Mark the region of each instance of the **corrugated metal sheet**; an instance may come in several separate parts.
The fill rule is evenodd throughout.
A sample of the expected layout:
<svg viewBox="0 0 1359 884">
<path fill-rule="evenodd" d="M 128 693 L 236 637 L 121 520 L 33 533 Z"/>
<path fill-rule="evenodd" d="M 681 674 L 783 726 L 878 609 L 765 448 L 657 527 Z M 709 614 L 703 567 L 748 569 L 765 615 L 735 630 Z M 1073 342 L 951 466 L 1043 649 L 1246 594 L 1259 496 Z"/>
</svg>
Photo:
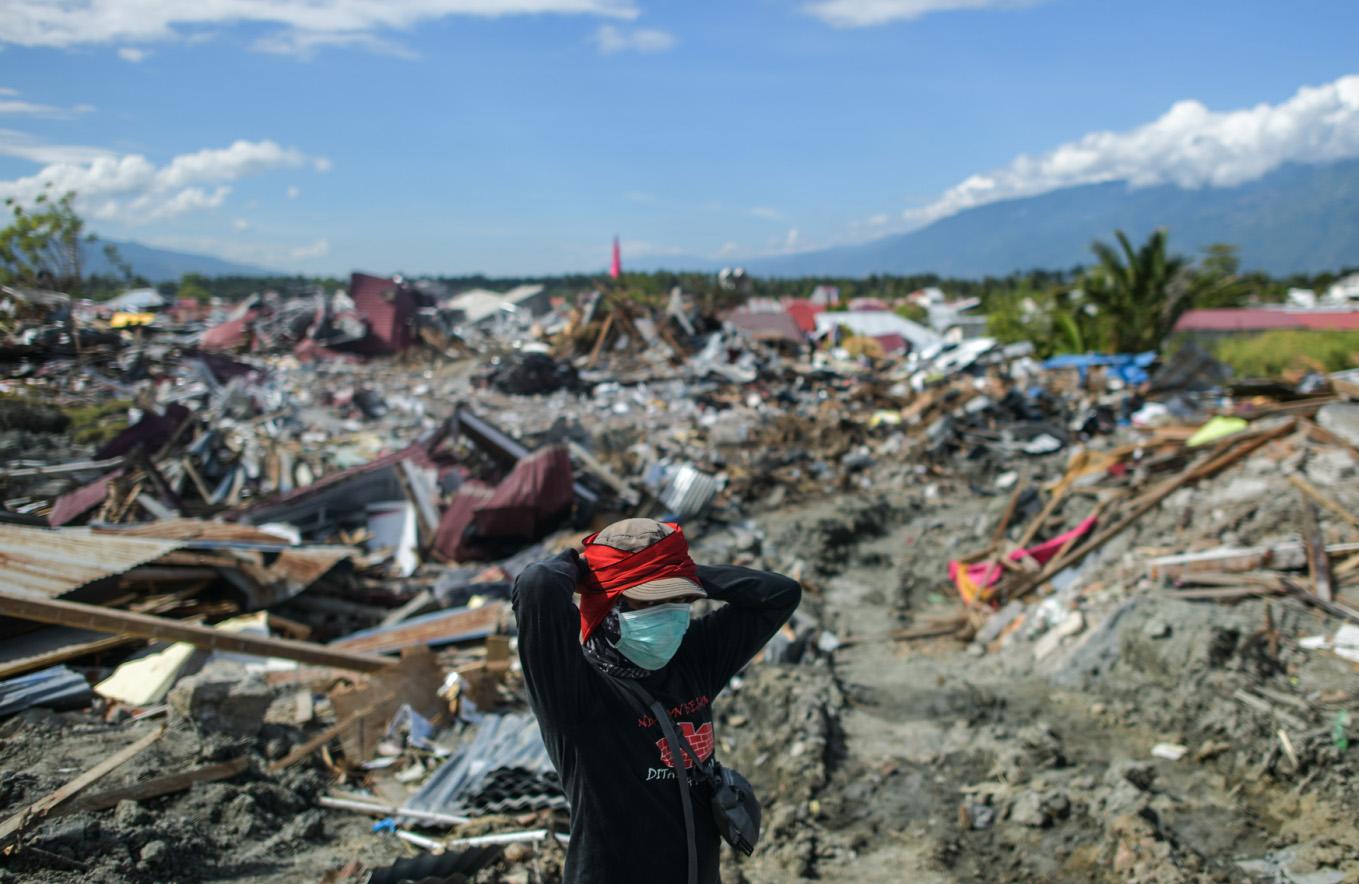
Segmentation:
<svg viewBox="0 0 1359 884">
<path fill-rule="evenodd" d="M 407 809 L 443 813 L 478 812 L 502 812 L 566 806 L 564 796 L 534 717 L 526 714 L 491 715 L 483 716 L 474 739 L 436 770 L 406 805 Z"/>
<path fill-rule="evenodd" d="M 477 608 L 463 608 L 436 612 L 389 626 L 364 630 L 334 641 L 329 644 L 332 649 L 358 653 L 387 653 L 419 645 L 432 647 L 485 637 L 495 631 L 506 609 L 504 602 L 492 602 Z"/>
<path fill-rule="evenodd" d="M 62 709 L 77 708 L 88 703 L 92 696 L 89 685 L 83 676 L 63 666 L 57 666 L 49 669 L 0 682 L 0 717 L 7 716 L 33 706 L 39 706 Z"/>
<path fill-rule="evenodd" d="M 693 518 L 703 511 L 722 488 L 724 483 L 720 479 L 706 474 L 689 465 L 681 465 L 671 471 L 657 494 L 658 499 L 665 505 L 669 512 L 681 520 Z"/>
<path fill-rule="evenodd" d="M 0 524 L 0 591 L 30 596 L 35 594 L 55 598 L 96 580 L 116 575 L 175 551 L 183 545 L 182 541 L 97 534 L 85 528 L 47 529 Z"/>
</svg>

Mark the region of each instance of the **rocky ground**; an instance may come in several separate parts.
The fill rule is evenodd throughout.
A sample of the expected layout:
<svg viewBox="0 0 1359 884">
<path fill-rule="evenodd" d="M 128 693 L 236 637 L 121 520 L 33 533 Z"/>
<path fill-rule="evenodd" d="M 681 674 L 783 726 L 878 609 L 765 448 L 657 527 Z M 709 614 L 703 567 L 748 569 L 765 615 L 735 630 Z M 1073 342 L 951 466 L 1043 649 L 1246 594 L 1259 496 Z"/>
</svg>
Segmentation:
<svg viewBox="0 0 1359 884">
<path fill-rule="evenodd" d="M 721 757 L 755 782 L 765 805 L 765 831 L 754 858 L 723 860 L 726 881 L 1283 881 L 1316 884 L 1359 880 L 1359 822 L 1352 811 L 1359 766 L 1354 746 L 1359 712 L 1357 667 L 1327 652 L 1302 649 L 1299 637 L 1333 632 L 1338 622 L 1281 597 L 1230 604 L 1178 600 L 1144 577 L 1147 550 L 1180 551 L 1203 542 L 1249 544 L 1288 539 L 1296 530 L 1284 473 L 1298 470 L 1351 506 L 1359 504 L 1354 460 L 1334 453 L 1300 460 L 1282 449 L 1264 451 L 1221 477 L 1173 497 L 1091 558 L 1055 592 L 1032 600 L 1007 627 L 917 640 L 894 639 L 892 632 L 957 617 L 960 609 L 945 575 L 948 560 L 987 542 L 1007 495 L 978 493 L 975 479 L 874 473 L 858 491 L 746 513 L 750 520 L 708 525 L 695 545 L 698 560 L 746 562 L 801 575 L 806 591 L 798 637 L 777 662 L 756 663 L 717 701 Z M 275 726 L 253 740 L 235 743 L 176 730 L 131 765 L 122 778 L 250 753 L 256 766 L 241 777 L 153 801 L 67 815 L 41 825 L 29 851 L 0 865 L 0 881 L 317 880 L 356 858 L 372 869 L 413 851 L 392 837 L 370 833 L 370 820 L 316 807 L 331 777 L 318 763 L 275 776 L 258 772 L 267 758 L 279 756 L 301 733 Z M 157 724 L 108 725 L 87 716 L 31 711 L 0 725 L 0 810 L 8 814 Z M 509 849 L 479 880 L 549 881 L 561 866 L 559 846 Z M 1056 516 L 1068 525 L 1090 507 L 1078 499 Z M 1184 747 L 1178 761 L 1152 754 L 1158 743 Z M 1243 690 L 1279 711 L 1271 714 L 1237 699 Z M 1044 468 L 1060 473 L 1060 455 Z"/>
</svg>

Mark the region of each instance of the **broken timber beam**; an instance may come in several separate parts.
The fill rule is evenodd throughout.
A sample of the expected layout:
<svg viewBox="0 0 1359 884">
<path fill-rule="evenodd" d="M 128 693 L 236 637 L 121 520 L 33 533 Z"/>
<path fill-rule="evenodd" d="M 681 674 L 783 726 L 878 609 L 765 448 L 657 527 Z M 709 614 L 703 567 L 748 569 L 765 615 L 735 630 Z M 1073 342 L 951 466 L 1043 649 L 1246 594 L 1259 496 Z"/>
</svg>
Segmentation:
<svg viewBox="0 0 1359 884">
<path fill-rule="evenodd" d="M 187 643 L 196 647 L 287 659 L 299 662 L 362 672 L 373 672 L 394 664 L 393 659 L 362 653 L 333 649 L 312 643 L 229 632 L 155 616 L 73 602 L 0 593 L 0 614 L 40 622 L 77 627 L 113 634 L 122 634 Z"/>
<path fill-rule="evenodd" d="M 163 726 L 108 757 L 59 788 L 0 823 L 0 847 L 8 848 L 12 841 L 30 825 L 44 818 L 72 799 L 84 789 L 139 754 L 159 739 L 166 732 Z"/>
<path fill-rule="evenodd" d="M 198 783 L 212 782 L 230 778 L 249 767 L 249 756 L 241 756 L 231 760 L 141 781 L 128 786 L 110 789 L 91 795 L 74 803 L 71 809 L 80 810 L 100 810 L 113 807 L 123 800 L 142 801 L 185 790 Z"/>
<path fill-rule="evenodd" d="M 1302 500 L 1301 536 L 1306 552 L 1308 568 L 1314 594 L 1325 602 L 1330 602 L 1333 598 L 1333 583 L 1329 559 L 1325 547 L 1325 540 L 1320 525 L 1316 505 L 1310 500 Z"/>
<path fill-rule="evenodd" d="M 1359 516 L 1357 516 L 1335 500 L 1322 492 L 1301 476 L 1295 475 L 1289 475 L 1288 480 L 1303 494 L 1313 501 L 1329 510 L 1352 527 L 1359 531 Z"/>
<path fill-rule="evenodd" d="M 1296 426 L 1296 421 L 1290 420 L 1275 427 L 1244 438 L 1235 439 L 1217 454 L 1209 456 L 1198 464 L 1167 480 L 1141 497 L 1130 502 L 1129 511 L 1111 525 L 1097 532 L 1089 539 L 1063 554 L 1055 556 L 1041 571 L 1023 581 L 1004 596 L 1006 600 L 1023 597 L 1062 570 L 1108 542 L 1176 491 L 1235 463 L 1273 439 L 1283 436 Z"/>
</svg>

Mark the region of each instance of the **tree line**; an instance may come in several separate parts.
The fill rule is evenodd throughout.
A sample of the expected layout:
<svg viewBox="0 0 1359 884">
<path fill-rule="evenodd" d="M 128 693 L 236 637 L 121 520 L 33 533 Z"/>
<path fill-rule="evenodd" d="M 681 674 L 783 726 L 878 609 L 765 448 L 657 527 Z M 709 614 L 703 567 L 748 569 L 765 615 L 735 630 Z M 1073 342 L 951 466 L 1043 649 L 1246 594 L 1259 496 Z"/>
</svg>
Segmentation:
<svg viewBox="0 0 1359 884">
<path fill-rule="evenodd" d="M 722 287 L 713 273 L 673 271 L 625 272 L 618 281 L 583 273 L 526 277 L 491 277 L 481 274 L 432 277 L 452 292 L 474 288 L 504 289 L 521 284 L 543 284 L 551 294 L 571 297 L 599 287 L 659 307 L 676 286 L 713 308 L 735 305 L 747 298 L 806 297 L 816 286 L 836 286 L 843 302 L 866 296 L 897 304 L 916 290 L 935 286 L 955 298 L 977 298 L 991 334 L 1004 341 L 1032 340 L 1041 355 L 1063 352 L 1131 352 L 1158 348 L 1186 310 L 1197 307 L 1226 307 L 1282 301 L 1289 287 L 1323 290 L 1352 270 L 1273 277 L 1263 273 L 1242 271 L 1235 247 L 1215 244 L 1195 259 L 1172 252 L 1166 230 L 1157 230 L 1143 243 L 1134 245 L 1122 231 L 1115 231 L 1113 242 L 1094 241 L 1091 264 L 1058 270 L 1040 269 L 979 278 L 942 277 L 937 274 L 747 278 L 737 290 Z M 104 249 L 115 274 L 90 275 L 82 272 L 82 246 L 97 243 L 74 208 L 74 192 L 56 197 L 44 193 L 29 207 L 5 200 L 13 218 L 0 232 L 0 284 L 56 290 L 99 300 L 151 282 L 137 275 L 110 245 Z M 347 279 L 299 275 L 210 277 L 188 273 L 177 281 L 159 281 L 155 287 L 168 297 L 236 302 L 256 292 L 274 289 L 287 297 L 343 287 Z M 903 315 L 921 319 L 918 312 L 905 308 Z"/>
</svg>

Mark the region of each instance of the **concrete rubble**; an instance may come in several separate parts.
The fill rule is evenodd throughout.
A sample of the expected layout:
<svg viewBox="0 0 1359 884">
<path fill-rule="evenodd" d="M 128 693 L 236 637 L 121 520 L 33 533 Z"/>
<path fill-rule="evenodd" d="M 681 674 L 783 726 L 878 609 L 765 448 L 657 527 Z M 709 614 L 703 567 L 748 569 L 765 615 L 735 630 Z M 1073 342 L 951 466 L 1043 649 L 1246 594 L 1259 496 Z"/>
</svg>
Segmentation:
<svg viewBox="0 0 1359 884">
<path fill-rule="evenodd" d="M 449 295 L 421 283 L 356 274 L 346 291 L 259 295 L 219 312 L 117 330 L 48 292 L 22 304 L 0 347 L 0 880 L 557 880 L 569 813 L 525 703 L 507 597 L 523 567 L 619 517 L 681 518 L 698 560 L 776 569 L 803 582 L 804 606 L 714 707 L 721 756 L 750 777 L 764 802 L 765 836 L 751 859 L 724 852 L 724 880 L 950 880 L 1345 881 L 1359 875 L 1359 833 L 1350 808 L 1359 773 L 1359 453 L 1352 385 L 1318 377 L 1237 384 L 1203 354 L 1062 357 L 1039 363 L 1028 348 L 941 334 L 867 302 L 839 314 L 811 301 L 715 304 L 677 291 L 653 304 L 605 290 L 560 297 L 537 286 Z"/>
</svg>

